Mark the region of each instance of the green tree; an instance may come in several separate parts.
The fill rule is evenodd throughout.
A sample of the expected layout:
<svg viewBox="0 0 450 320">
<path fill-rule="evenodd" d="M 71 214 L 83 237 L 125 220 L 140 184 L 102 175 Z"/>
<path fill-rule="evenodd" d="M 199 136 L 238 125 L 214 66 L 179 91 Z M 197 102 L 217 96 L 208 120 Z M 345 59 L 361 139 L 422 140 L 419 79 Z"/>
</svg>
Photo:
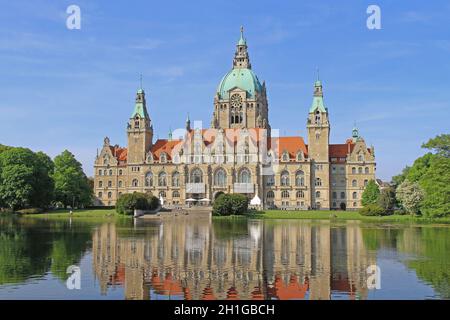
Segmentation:
<svg viewBox="0 0 450 320">
<path fill-rule="evenodd" d="M 59 155 L 55 157 L 54 162 L 55 167 L 53 176 L 55 183 L 55 200 L 64 204 L 66 207 L 73 204 L 76 206 L 87 206 L 91 204 L 92 200 L 92 193 L 93 191 L 90 186 L 89 181 L 82 169 L 81 163 L 77 161 L 74 155 L 66 149 Z"/>
<path fill-rule="evenodd" d="M 437 156 L 431 153 L 428 153 L 423 156 L 418 158 L 415 160 L 413 165 L 408 171 L 407 176 L 406 174 L 406 179 L 412 182 L 419 182 L 423 176 L 427 174 L 428 169 L 429 170 L 432 160 Z"/>
<path fill-rule="evenodd" d="M 439 155 L 443 156 L 447 158 L 450 158 L 450 134 L 442 134 L 442 135 L 435 136 L 437 137 L 431 139 L 427 142 L 423 144 L 422 143 L 422 148 L 433 150 Z"/>
<path fill-rule="evenodd" d="M 378 198 L 377 204 L 387 213 L 391 213 L 396 203 L 395 192 L 394 188 L 390 187 L 389 187 L 382 189 Z"/>
<path fill-rule="evenodd" d="M 120 214 L 129 215 L 133 215 L 135 209 L 142 210 L 152 210 L 157 209 L 160 204 L 159 199 L 151 194 L 147 194 L 136 192 L 130 194 L 122 194 L 118 199 L 116 203 L 116 211 Z"/>
<path fill-rule="evenodd" d="M 213 215 L 223 216 L 234 215 L 240 215 L 245 213 L 248 209 L 248 199 L 246 196 L 239 194 L 222 194 L 214 201 L 213 208 Z"/>
<path fill-rule="evenodd" d="M 420 207 L 421 203 L 424 198 L 424 192 L 420 186 L 417 182 L 413 182 L 406 180 L 397 188 L 396 193 L 397 198 L 405 210 L 410 214 L 415 215 L 420 212 Z"/>
<path fill-rule="evenodd" d="M 0 153 L 0 205 L 16 210 L 28 207 L 39 207 L 43 208 L 49 205 L 52 199 L 53 191 L 53 182 L 50 176 L 52 167 L 51 159 L 42 152 L 35 153 L 28 149 L 22 148 L 11 148 L 6 149 Z"/>
<path fill-rule="evenodd" d="M 379 187 L 378 186 L 375 182 L 374 180 L 370 180 L 364 190 L 362 196 L 362 205 L 365 206 L 371 204 L 376 204 L 378 200 L 380 193 Z"/>
<path fill-rule="evenodd" d="M 419 183 L 425 194 L 423 201 L 420 206 L 421 211 L 424 215 L 432 217 L 438 217 L 450 215 L 450 158 L 438 156 L 431 161 L 430 166 L 426 174 L 423 175 Z"/>
<path fill-rule="evenodd" d="M 398 175 L 392 177 L 392 179 L 391 183 L 395 190 L 404 180 L 406 180 L 408 174 L 411 167 L 407 166 L 402 170 L 402 173 Z"/>
</svg>

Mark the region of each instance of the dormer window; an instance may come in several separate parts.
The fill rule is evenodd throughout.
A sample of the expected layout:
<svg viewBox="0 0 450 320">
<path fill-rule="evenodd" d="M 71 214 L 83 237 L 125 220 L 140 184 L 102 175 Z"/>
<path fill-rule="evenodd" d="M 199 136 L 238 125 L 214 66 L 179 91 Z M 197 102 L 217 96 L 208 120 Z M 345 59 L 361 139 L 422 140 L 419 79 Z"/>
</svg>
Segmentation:
<svg viewBox="0 0 450 320">
<path fill-rule="evenodd" d="M 164 153 L 161 153 L 160 158 L 160 162 L 162 163 L 166 163 L 167 161 L 167 157 L 166 153 L 162 152 Z"/>
<path fill-rule="evenodd" d="M 134 128 L 137 129 L 140 127 L 140 123 L 138 119 L 136 120 L 135 120 L 134 124 Z"/>
<path fill-rule="evenodd" d="M 282 161 L 284 162 L 288 162 L 289 160 L 289 156 L 288 152 L 284 152 L 282 156 Z"/>
</svg>

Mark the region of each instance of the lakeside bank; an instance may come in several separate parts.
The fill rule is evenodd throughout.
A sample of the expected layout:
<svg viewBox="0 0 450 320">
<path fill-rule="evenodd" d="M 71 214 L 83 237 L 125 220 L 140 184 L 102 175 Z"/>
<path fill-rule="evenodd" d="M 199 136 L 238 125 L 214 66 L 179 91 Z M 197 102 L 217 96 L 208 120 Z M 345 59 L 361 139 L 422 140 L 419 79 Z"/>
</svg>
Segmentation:
<svg viewBox="0 0 450 320">
<path fill-rule="evenodd" d="M 232 219 L 236 218 L 267 219 L 296 219 L 319 220 L 341 221 L 352 220 L 358 220 L 366 222 L 413 223 L 446 224 L 450 224 L 450 217 L 437 218 L 417 217 L 406 215 L 400 215 L 396 214 L 387 216 L 364 216 L 356 211 L 297 211 L 275 210 L 268 210 L 266 211 L 250 212 L 244 215 L 236 216 L 213 216 L 213 219 Z M 58 210 L 35 214 L 22 214 L 21 217 L 53 219 L 68 218 L 70 217 L 77 219 L 81 218 L 86 219 L 132 219 L 132 216 L 126 216 L 118 214 L 114 209 L 82 209 L 80 210 L 74 210 L 71 215 L 69 210 Z"/>
</svg>

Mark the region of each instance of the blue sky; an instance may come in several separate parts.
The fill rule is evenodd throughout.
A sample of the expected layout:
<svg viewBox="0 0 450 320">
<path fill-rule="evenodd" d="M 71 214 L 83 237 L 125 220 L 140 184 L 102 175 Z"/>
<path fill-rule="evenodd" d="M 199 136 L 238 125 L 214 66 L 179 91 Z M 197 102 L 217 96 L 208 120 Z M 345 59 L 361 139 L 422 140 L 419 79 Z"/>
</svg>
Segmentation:
<svg viewBox="0 0 450 320">
<path fill-rule="evenodd" d="M 404 1 L 325 0 L 319 1 L 261 1 L 255 2 L 233 1 L 7 1 L 1 0 L 0 6 L 0 143 L 42 150 L 53 157 L 65 149 L 72 151 L 82 163 L 87 174 L 91 176 L 96 149 L 101 147 L 105 136 L 109 136 L 113 144 L 126 145 L 125 125 L 133 109 L 135 92 L 139 85 L 139 73 L 143 75 L 149 109 L 157 137 L 166 139 L 169 128 L 183 127 L 188 111 L 192 120 L 201 120 L 208 126 L 212 112 L 214 92 L 222 76 L 230 69 L 240 26 L 244 24 L 253 70 L 267 83 L 271 126 L 279 129 L 282 135 L 306 135 L 306 117 L 312 98 L 312 88 L 318 66 L 332 125 L 331 143 L 343 143 L 350 135 L 355 121 L 367 143 L 376 147 L 378 177 L 388 180 L 425 151 L 419 147 L 423 142 L 438 134 L 449 132 L 450 104 L 450 30 L 449 26 L 450 2 L 445 0 L 427 1 L 414 0 Z M 382 30 L 366 29 L 367 6 L 375 3 L 381 7 Z M 81 30 L 67 30 L 66 25 L 66 9 L 71 3 L 81 7 Z"/>
</svg>

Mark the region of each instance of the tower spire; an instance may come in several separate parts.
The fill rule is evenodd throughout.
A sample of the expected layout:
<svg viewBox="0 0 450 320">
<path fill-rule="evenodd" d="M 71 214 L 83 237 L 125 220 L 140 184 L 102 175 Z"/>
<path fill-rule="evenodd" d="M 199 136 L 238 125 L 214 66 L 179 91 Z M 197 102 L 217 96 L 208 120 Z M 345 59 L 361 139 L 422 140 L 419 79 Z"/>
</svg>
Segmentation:
<svg viewBox="0 0 450 320">
<path fill-rule="evenodd" d="M 143 80 L 142 74 L 140 74 L 140 87 L 141 91 L 143 88 L 143 84 L 141 83 L 143 83 L 142 79 Z"/>
<path fill-rule="evenodd" d="M 236 50 L 234 59 L 233 60 L 233 68 L 246 68 L 251 69 L 251 66 L 247 49 L 247 45 L 246 40 L 243 34 L 244 30 L 243 26 L 241 26 L 240 31 L 240 37 L 238 42 L 236 46 Z"/>
<path fill-rule="evenodd" d="M 186 130 L 189 131 L 191 130 L 191 124 L 190 120 L 189 113 L 187 114 L 186 125 Z"/>
</svg>

